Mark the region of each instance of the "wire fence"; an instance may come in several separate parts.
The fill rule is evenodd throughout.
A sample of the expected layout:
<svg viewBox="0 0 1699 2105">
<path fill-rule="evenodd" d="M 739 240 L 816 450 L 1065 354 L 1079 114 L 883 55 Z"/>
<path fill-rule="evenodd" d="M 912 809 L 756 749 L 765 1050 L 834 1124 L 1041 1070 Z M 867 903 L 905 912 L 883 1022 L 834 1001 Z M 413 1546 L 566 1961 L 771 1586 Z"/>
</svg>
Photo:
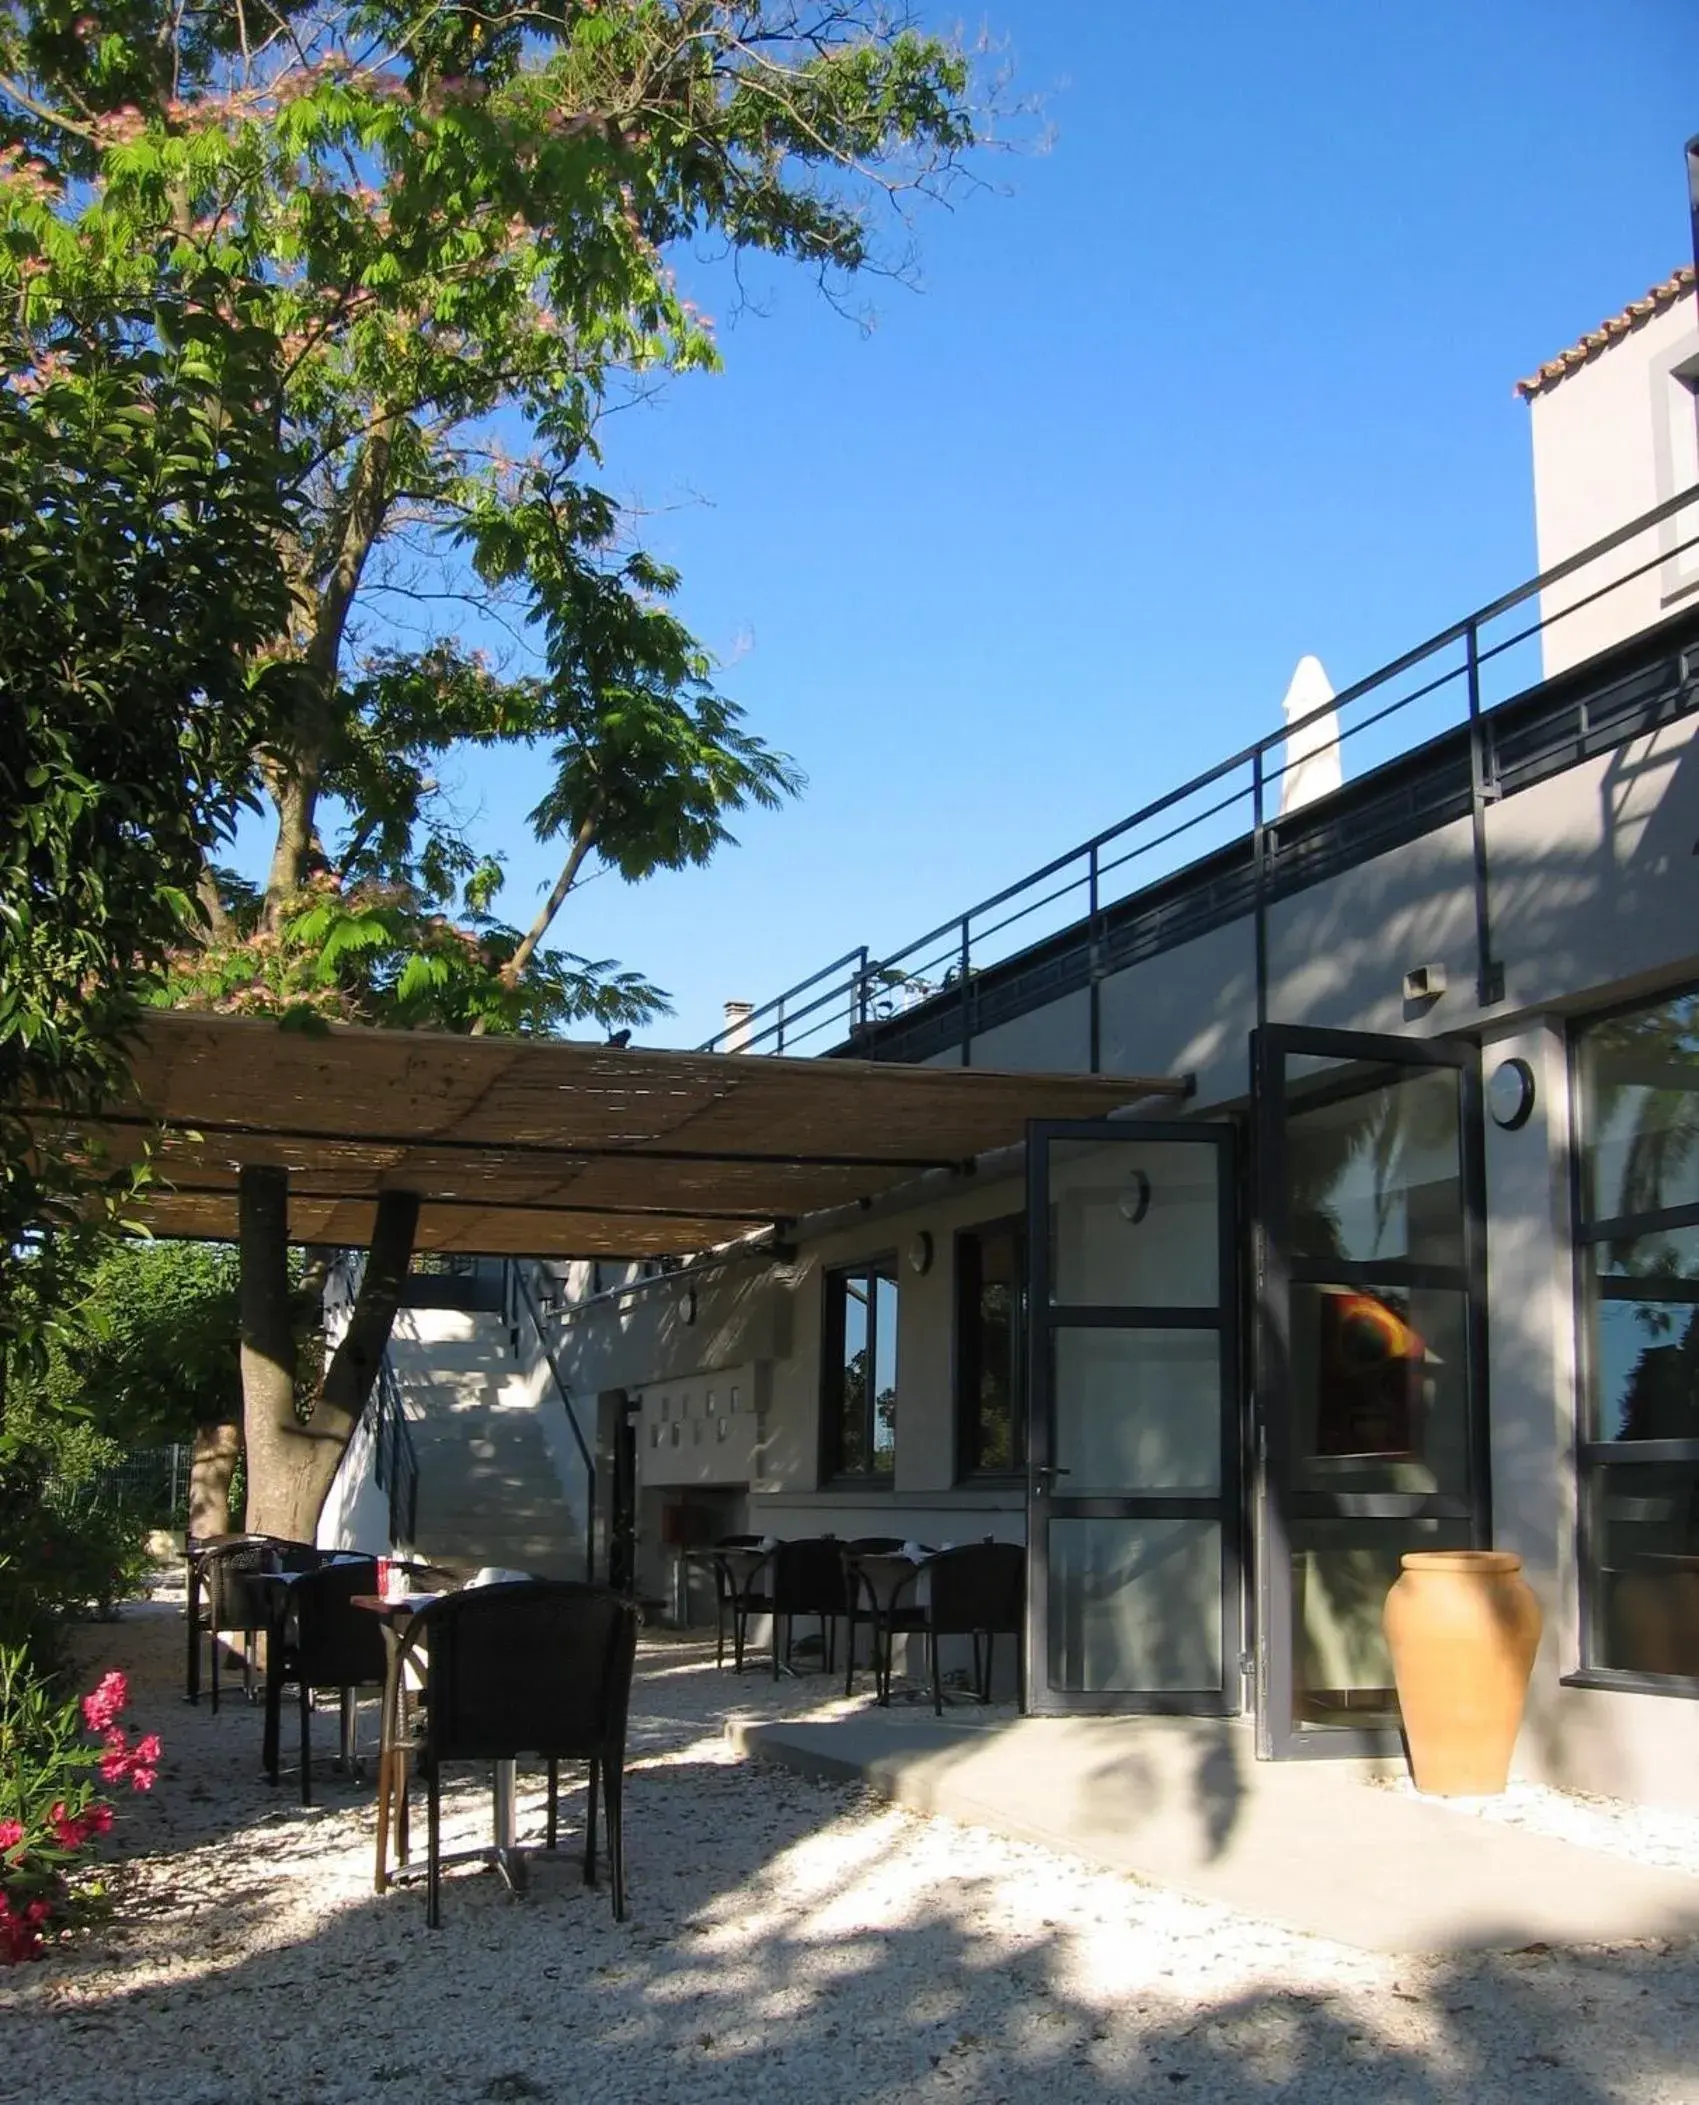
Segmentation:
<svg viewBox="0 0 1699 2105">
<path fill-rule="evenodd" d="M 97 1473 L 79 1490 L 82 1497 L 118 1501 L 151 1526 L 168 1527 L 187 1523 L 191 1448 L 186 1442 L 130 1450 L 120 1461 Z"/>
</svg>

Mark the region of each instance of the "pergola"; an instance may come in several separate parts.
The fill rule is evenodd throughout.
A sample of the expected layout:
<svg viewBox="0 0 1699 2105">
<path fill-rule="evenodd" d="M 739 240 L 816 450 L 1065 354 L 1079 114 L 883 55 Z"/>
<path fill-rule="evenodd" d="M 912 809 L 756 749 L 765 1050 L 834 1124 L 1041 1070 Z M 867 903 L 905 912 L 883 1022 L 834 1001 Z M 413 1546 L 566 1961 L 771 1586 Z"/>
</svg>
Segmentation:
<svg viewBox="0 0 1699 2105">
<path fill-rule="evenodd" d="M 698 1251 L 886 1191 L 934 1170 L 963 1169 L 985 1154 L 1021 1141 L 1030 1118 L 1099 1118 L 1147 1099 L 1180 1099 L 1188 1085 L 1171 1077 L 1059 1075 L 654 1050 L 560 1040 L 485 1038 L 332 1025 L 317 1031 L 285 1029 L 268 1019 L 164 1011 L 145 1020 L 134 1048 L 131 1096 L 76 1125 L 118 1164 L 153 1146 L 157 1178 L 136 1210 L 158 1236 L 235 1239 L 239 1170 L 264 1165 L 289 1172 L 288 1229 L 292 1242 L 351 1246 L 367 1242 L 380 1194 L 411 1191 L 422 1201 L 415 1248 L 426 1251 L 539 1256 L 654 1256 Z"/>
</svg>

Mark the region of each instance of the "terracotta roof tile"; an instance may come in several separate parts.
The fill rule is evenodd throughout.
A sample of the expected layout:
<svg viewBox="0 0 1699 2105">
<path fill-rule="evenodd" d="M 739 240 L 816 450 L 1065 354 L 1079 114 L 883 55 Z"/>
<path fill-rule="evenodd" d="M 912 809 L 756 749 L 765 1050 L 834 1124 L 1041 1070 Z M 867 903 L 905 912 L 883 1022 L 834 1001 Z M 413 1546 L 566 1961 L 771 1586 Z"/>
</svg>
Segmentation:
<svg viewBox="0 0 1699 2105">
<path fill-rule="evenodd" d="M 1581 338 L 1579 342 L 1540 366 L 1536 373 L 1516 383 L 1516 392 L 1528 401 L 1576 371 L 1645 322 L 1666 311 L 1695 289 L 1696 275 L 1693 265 L 1683 265 L 1669 278 L 1650 288 L 1646 294 Z"/>
</svg>

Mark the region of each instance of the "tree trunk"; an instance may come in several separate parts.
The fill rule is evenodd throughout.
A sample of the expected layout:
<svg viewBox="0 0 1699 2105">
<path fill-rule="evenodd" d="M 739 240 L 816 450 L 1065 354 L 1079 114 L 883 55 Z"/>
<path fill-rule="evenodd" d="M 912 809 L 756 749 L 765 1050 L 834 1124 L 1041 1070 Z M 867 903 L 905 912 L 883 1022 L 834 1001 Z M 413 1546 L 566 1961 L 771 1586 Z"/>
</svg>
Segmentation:
<svg viewBox="0 0 1699 2105">
<path fill-rule="evenodd" d="M 264 913 L 266 928 L 275 931 L 283 904 L 302 888 L 306 880 L 315 820 L 318 781 L 317 766 L 298 753 L 293 759 L 292 771 L 274 785 L 272 794 L 279 821 L 266 887 Z"/>
<path fill-rule="evenodd" d="M 313 1541 L 321 1509 L 382 1363 L 412 1252 L 420 1204 L 416 1194 L 392 1191 L 380 1195 L 365 1272 L 346 1332 L 328 1367 L 310 1416 L 303 1421 L 294 1402 L 296 1362 L 287 1261 L 287 1172 L 272 1168 L 243 1168 L 240 1177 L 242 1364 L 248 1484 L 247 1528 L 300 1541 Z"/>
<path fill-rule="evenodd" d="M 318 1508 L 306 1514 L 307 1487 L 301 1480 L 306 1432 L 295 1407 L 296 1351 L 288 1270 L 288 1171 L 276 1167 L 243 1166 L 238 1186 L 242 1392 L 247 1475 L 246 1525 L 250 1530 L 309 1540 Z"/>
<path fill-rule="evenodd" d="M 237 1424 L 210 1422 L 196 1426 L 191 1453 L 188 1499 L 188 1531 L 191 1536 L 204 1537 L 229 1532 L 231 1523 L 229 1496 L 234 1469 L 240 1452 L 241 1430 Z"/>
<path fill-rule="evenodd" d="M 345 1447 L 379 1373 L 410 1264 L 420 1207 L 417 1194 L 389 1190 L 379 1195 L 371 1241 L 359 1291 L 346 1330 L 326 1370 L 321 1395 L 314 1408 L 313 1423 L 317 1426 L 321 1412 L 347 1424 L 340 1443 Z"/>
</svg>

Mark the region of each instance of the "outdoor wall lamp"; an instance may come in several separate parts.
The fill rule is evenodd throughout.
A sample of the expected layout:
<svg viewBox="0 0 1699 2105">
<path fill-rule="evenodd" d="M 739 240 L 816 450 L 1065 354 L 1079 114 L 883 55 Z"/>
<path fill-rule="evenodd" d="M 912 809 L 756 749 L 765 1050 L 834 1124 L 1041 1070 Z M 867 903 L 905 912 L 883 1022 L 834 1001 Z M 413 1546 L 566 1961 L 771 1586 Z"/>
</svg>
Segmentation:
<svg viewBox="0 0 1699 2105">
<path fill-rule="evenodd" d="M 1142 1169 L 1134 1169 L 1130 1174 L 1127 1186 L 1118 1200 L 1118 1210 L 1129 1225 L 1138 1226 L 1145 1219 L 1151 1203 L 1152 1189 L 1149 1177 Z"/>
<path fill-rule="evenodd" d="M 929 1231 L 919 1230 L 910 1240 L 907 1251 L 907 1259 L 910 1269 L 918 1276 L 924 1275 L 931 1267 L 934 1251 L 933 1238 Z"/>
<path fill-rule="evenodd" d="M 1493 1122 L 1503 1130 L 1514 1131 L 1524 1126 L 1532 1115 L 1536 1098 L 1535 1078 L 1530 1063 L 1519 1057 L 1509 1057 L 1499 1064 L 1488 1081 L 1486 1092 L 1487 1108 Z"/>
</svg>

